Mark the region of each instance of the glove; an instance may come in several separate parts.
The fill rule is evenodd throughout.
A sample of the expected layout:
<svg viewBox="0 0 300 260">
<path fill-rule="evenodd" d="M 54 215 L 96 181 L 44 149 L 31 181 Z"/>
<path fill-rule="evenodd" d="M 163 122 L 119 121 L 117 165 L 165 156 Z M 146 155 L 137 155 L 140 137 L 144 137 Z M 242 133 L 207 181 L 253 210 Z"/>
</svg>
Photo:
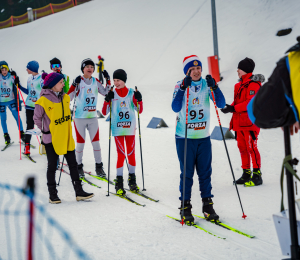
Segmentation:
<svg viewBox="0 0 300 260">
<path fill-rule="evenodd" d="M 141 93 L 137 90 L 134 92 L 134 96 L 137 101 L 140 102 L 142 101 L 142 97 Z"/>
<path fill-rule="evenodd" d="M 74 82 L 76 85 L 80 83 L 81 81 L 81 76 L 80 76 L 76 77 L 76 79 L 74 81 Z"/>
<path fill-rule="evenodd" d="M 207 75 L 206 78 L 207 83 L 208 87 L 213 89 L 214 90 L 218 88 L 218 86 L 215 81 L 214 78 L 213 79 L 211 75 Z"/>
<path fill-rule="evenodd" d="M 104 77 L 106 80 L 110 80 L 110 77 L 107 71 L 106 70 L 102 70 L 104 71 L 102 72 Z"/>
<path fill-rule="evenodd" d="M 43 72 L 42 75 L 42 79 L 44 80 L 48 74 L 49 73 Z"/>
<path fill-rule="evenodd" d="M 185 91 L 187 87 L 191 85 L 192 81 L 192 78 L 190 76 L 186 76 L 188 77 L 185 77 L 180 87 L 181 89 L 181 90 Z"/>
<path fill-rule="evenodd" d="M 19 77 L 17 76 L 15 76 L 14 82 L 16 86 L 18 84 L 19 86 L 20 80 L 19 82 Z"/>
<path fill-rule="evenodd" d="M 109 103 L 113 98 L 114 100 L 114 92 L 113 91 L 109 91 L 107 95 L 105 97 L 105 101 Z"/>
<path fill-rule="evenodd" d="M 226 114 L 227 113 L 231 112 L 231 113 L 235 112 L 234 106 L 233 106 L 226 104 L 226 106 L 222 109 L 221 110 L 222 112 Z"/>
<path fill-rule="evenodd" d="M 12 70 L 10 73 L 12 76 L 17 77 L 17 73 L 16 72 Z"/>
</svg>

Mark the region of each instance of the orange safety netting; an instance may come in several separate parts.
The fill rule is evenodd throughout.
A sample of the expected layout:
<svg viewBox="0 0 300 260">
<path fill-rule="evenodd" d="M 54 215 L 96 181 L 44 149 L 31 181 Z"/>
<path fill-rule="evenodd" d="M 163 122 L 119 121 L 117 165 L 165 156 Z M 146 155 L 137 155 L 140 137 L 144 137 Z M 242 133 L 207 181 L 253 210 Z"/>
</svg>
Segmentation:
<svg viewBox="0 0 300 260">
<path fill-rule="evenodd" d="M 91 0 L 69 0 L 65 2 L 60 4 L 48 4 L 48 5 L 41 8 L 33 9 L 33 20 L 38 19 L 46 16 L 52 14 L 74 7 L 74 5 L 78 5 L 89 1 Z M 4 21 L 0 22 L 0 29 L 1 29 L 18 25 L 26 23 L 28 23 L 28 13 L 26 13 L 20 16 L 12 16 L 8 19 Z"/>
</svg>

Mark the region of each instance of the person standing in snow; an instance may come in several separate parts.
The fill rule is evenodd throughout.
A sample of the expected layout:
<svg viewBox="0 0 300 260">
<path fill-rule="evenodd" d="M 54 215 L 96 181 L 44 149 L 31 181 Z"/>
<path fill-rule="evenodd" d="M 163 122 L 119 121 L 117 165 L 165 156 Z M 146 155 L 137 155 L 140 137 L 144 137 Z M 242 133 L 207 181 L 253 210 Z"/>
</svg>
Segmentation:
<svg viewBox="0 0 300 260">
<path fill-rule="evenodd" d="M 64 77 L 64 89 L 63 87 L 64 93 L 68 93 L 69 89 L 69 76 L 66 76 L 68 75 L 62 73 L 62 66 L 61 61 L 57 58 L 56 57 L 51 60 L 50 61 L 50 69 L 54 72 L 62 74 Z"/>
<path fill-rule="evenodd" d="M 74 81 L 68 93 L 72 101 L 76 97 L 76 103 L 74 124 L 77 138 L 76 155 L 78 165 L 78 169 L 80 177 L 84 177 L 83 166 L 82 160 L 86 134 L 86 130 L 88 130 L 93 148 L 95 161 L 95 169 L 97 176 L 105 178 L 106 176 L 103 167 L 100 144 L 98 120 L 97 117 L 97 109 L 98 93 L 104 96 L 107 94 L 110 88 L 110 80 L 107 79 L 107 84 L 106 89 L 96 78 L 92 77 L 95 69 L 95 63 L 90 59 L 84 59 L 81 64 L 81 70 L 84 76 L 78 76 Z"/>
<path fill-rule="evenodd" d="M 225 105 L 225 99 L 221 91 L 213 78 L 209 75 L 206 76 L 206 82 L 202 77 L 202 64 L 199 58 L 195 54 L 184 58 L 183 63 L 183 70 L 186 77 L 182 80 L 177 82 L 173 96 L 172 106 L 172 110 L 177 113 L 176 135 L 175 136 L 177 153 L 181 171 L 179 188 L 181 195 L 178 199 L 181 201 L 180 214 L 183 210 L 184 221 L 187 225 L 194 221 L 191 211 L 192 206 L 190 202 L 194 171 L 195 167 L 198 177 L 202 200 L 202 210 L 205 217 L 210 220 L 216 220 L 220 217 L 216 213 L 213 207 L 211 178 L 212 168 L 212 153 L 210 135 L 210 104 L 209 99 L 212 99 L 210 87 L 213 90 L 217 106 L 222 109 Z M 185 190 L 185 197 L 183 202 L 183 184 L 184 162 L 185 130 L 186 115 L 187 87 L 189 87 L 188 120 L 187 139 L 186 171 Z"/>
<path fill-rule="evenodd" d="M 99 54 L 98 59 L 98 64 L 96 64 L 98 68 L 97 67 L 97 71 L 99 75 L 99 80 L 103 85 L 104 81 L 103 77 L 104 67 L 104 58 L 102 58 Z M 104 76 L 105 78 L 105 75 Z"/>
<path fill-rule="evenodd" d="M 81 182 L 79 176 L 75 154 L 75 143 L 72 134 L 70 106 L 70 97 L 63 92 L 64 80 L 64 76 L 58 73 L 49 73 L 44 80 L 44 86 L 40 94 L 40 98 L 35 103 L 34 117 L 33 118 L 35 123 L 44 135 L 43 136 L 42 142 L 45 146 L 46 150 L 48 163 L 47 176 L 47 183 L 49 194 L 49 202 L 53 204 L 61 203 L 61 201 L 57 195 L 55 176 L 57 162 L 59 155 L 64 155 L 68 164 L 70 170 L 70 174 L 75 192 L 77 201 L 88 199 L 94 196 L 94 194 L 83 191 Z"/>
<path fill-rule="evenodd" d="M 25 102 L 26 108 L 26 123 L 27 125 L 26 130 L 29 130 L 34 128 L 34 122 L 33 118 L 35 106 L 36 101 L 39 99 L 41 90 L 42 90 L 44 80 L 43 80 L 41 75 L 38 72 L 39 67 L 39 63 L 36 61 L 30 61 L 27 65 L 27 73 L 30 75 L 27 81 L 27 88 L 22 87 L 21 85 L 19 86 L 22 91 L 26 94 L 27 94 L 27 98 Z M 30 156 L 30 147 L 31 135 L 29 134 L 25 134 L 25 147 L 24 154 Z"/>
<path fill-rule="evenodd" d="M 236 138 L 238 147 L 241 155 L 243 174 L 236 182 L 236 184 L 243 184 L 246 186 L 257 186 L 263 183 L 261 175 L 261 157 L 257 145 L 258 136 L 260 131 L 260 128 L 253 124 L 248 117 L 247 106 L 250 101 L 261 87 L 261 81 L 263 81 L 261 75 L 253 75 L 252 73 L 255 67 L 255 62 L 251 59 L 246 57 L 246 58 L 239 62 L 237 71 L 239 79 L 239 82 L 234 85 L 234 102 L 230 105 L 226 104 L 226 108 L 220 109 L 224 113 L 233 113 L 229 128 L 236 132 Z M 250 158 L 252 159 L 253 175 L 252 175 Z"/>
<path fill-rule="evenodd" d="M 135 167 L 136 169 L 135 150 L 135 138 L 136 124 L 135 111 L 139 106 L 139 113 L 142 113 L 143 107 L 142 97 L 141 93 L 130 88 L 128 89 L 125 84 L 127 80 L 127 75 L 125 71 L 121 69 L 117 69 L 113 74 L 115 90 L 109 92 L 106 96 L 102 111 L 103 115 L 107 115 L 109 112 L 111 103 L 111 124 L 112 136 L 114 136 L 118 155 L 117 162 L 117 176 L 115 184 L 116 193 L 120 195 L 125 195 L 125 193 L 123 182 L 123 168 L 125 157 L 125 141 L 128 160 L 129 173 L 128 180 L 128 184 L 131 191 L 139 192 L 139 188 L 136 182 Z"/>
<path fill-rule="evenodd" d="M 1 71 L 0 78 L 0 86 L 1 90 L 0 97 L 0 109 L 1 125 L 2 127 L 6 145 L 10 144 L 11 140 L 8 133 L 7 122 L 6 108 L 7 106 L 10 110 L 19 128 L 20 133 L 22 141 L 25 142 L 25 135 L 23 129 L 23 125 L 20 117 L 20 124 L 19 126 L 18 109 L 17 96 L 18 94 L 16 85 L 20 83 L 19 78 L 14 71 L 9 72 L 8 64 L 4 61 L 0 61 L 0 67 Z M 21 112 L 21 101 L 19 98 L 19 109 Z"/>
</svg>

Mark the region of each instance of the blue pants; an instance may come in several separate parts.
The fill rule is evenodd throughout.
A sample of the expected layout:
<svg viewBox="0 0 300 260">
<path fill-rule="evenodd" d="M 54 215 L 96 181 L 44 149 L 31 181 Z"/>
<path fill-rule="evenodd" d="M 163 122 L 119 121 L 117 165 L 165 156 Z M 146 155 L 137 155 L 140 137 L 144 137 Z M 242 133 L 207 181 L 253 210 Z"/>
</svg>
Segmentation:
<svg viewBox="0 0 300 260">
<path fill-rule="evenodd" d="M 187 145 L 186 168 L 185 191 L 185 200 L 190 200 L 193 182 L 193 178 L 195 167 L 198 176 L 199 184 L 199 188 L 201 192 L 201 197 L 203 198 L 214 197 L 211 193 L 212 186 L 211 183 L 211 176 L 212 170 L 211 166 L 212 158 L 212 154 L 210 137 L 199 139 L 187 139 Z M 184 152 L 185 138 L 176 138 L 176 145 L 178 157 L 180 164 L 181 175 L 180 176 L 180 184 L 179 189 L 181 193 L 180 200 L 182 200 L 183 194 L 183 183 L 184 161 Z"/>
<path fill-rule="evenodd" d="M 13 103 L 7 102 L 8 104 L 6 105 L 2 105 L 4 104 L 3 102 L 1 106 L 0 104 L 0 109 L 1 123 L 3 131 L 3 133 L 8 133 L 7 125 L 6 120 L 7 122 L 6 107 L 7 105 L 8 107 L 12 113 L 12 114 L 16 121 L 19 128 L 18 119 L 18 111 L 17 106 L 14 101 Z M 21 117 L 20 120 L 20 131 L 23 131 L 23 127 Z"/>
</svg>

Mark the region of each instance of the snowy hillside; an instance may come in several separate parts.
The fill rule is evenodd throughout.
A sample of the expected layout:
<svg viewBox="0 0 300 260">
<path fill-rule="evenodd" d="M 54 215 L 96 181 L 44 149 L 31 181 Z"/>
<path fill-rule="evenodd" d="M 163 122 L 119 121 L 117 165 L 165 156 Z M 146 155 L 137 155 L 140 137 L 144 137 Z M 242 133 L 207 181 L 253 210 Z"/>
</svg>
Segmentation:
<svg viewBox="0 0 300 260">
<path fill-rule="evenodd" d="M 76 202 L 69 176 L 63 175 L 57 193 L 63 202 L 58 205 L 49 205 L 46 181 L 47 157 L 39 155 L 37 149 L 31 152 L 36 164 L 24 159 L 19 161 L 19 152 L 17 128 L 11 113 L 7 111 L 9 132 L 16 145 L 0 153 L 0 170 L 1 182 L 22 186 L 27 175 L 34 175 L 37 179 L 37 197 L 44 203 L 52 216 L 71 233 L 75 241 L 94 259 L 281 259 L 282 255 L 271 215 L 280 211 L 280 188 L 279 179 L 284 152 L 283 147 L 283 133 L 280 129 L 262 130 L 257 141 L 262 159 L 263 186 L 251 188 L 238 187 L 247 219 L 243 220 L 224 147 L 223 142 L 212 140 L 213 162 L 212 180 L 215 208 L 222 221 L 257 237 L 252 240 L 200 220 L 200 225 L 227 239 L 221 240 L 194 228 L 180 225 L 165 215 L 179 216 L 179 165 L 175 145 L 175 114 L 170 107 L 175 83 L 183 78 L 182 61 L 185 56 L 196 54 L 203 62 L 203 77 L 208 73 L 207 57 L 213 55 L 213 48 L 210 0 L 109 0 L 95 0 L 90 2 L 38 20 L 32 23 L 0 30 L 0 60 L 4 60 L 18 73 L 22 86 L 27 82 L 26 64 L 31 60 L 38 60 L 41 70 L 50 71 L 49 60 L 56 56 L 62 61 L 63 71 L 72 79 L 81 74 L 80 67 L 82 59 L 91 58 L 96 62 L 97 56 L 102 55 L 105 60 L 105 68 L 111 75 L 115 69 L 123 68 L 128 74 L 128 87 L 138 86 L 144 100 L 144 111 L 141 117 L 141 124 L 146 194 L 159 199 L 158 204 L 130 194 L 132 198 L 141 203 L 145 203 L 146 207 L 139 207 L 114 196 L 106 197 L 107 187 L 104 182 L 89 178 L 103 188 L 98 189 L 85 184 L 84 189 L 97 195 L 89 202 Z M 295 41 L 300 32 L 300 2 L 296 0 L 287 1 L 281 0 L 239 0 L 216 1 L 221 75 L 225 78 L 219 85 L 229 103 L 233 102 L 233 87 L 237 80 L 237 63 L 246 57 L 252 58 L 256 64 L 255 73 L 263 73 L 267 79 L 273 70 L 276 62 Z M 105 170 L 107 171 L 109 123 L 99 118 L 100 142 Z M 228 140 L 227 144 L 236 178 L 242 173 L 239 152 L 235 140 Z M 201 216 L 202 204 L 195 174 L 192 198 L 193 213 Z M 83 161 L 85 170 L 94 171 L 94 162 L 91 143 L 86 142 Z M 150 129 L 146 127 L 152 117 L 162 117 L 170 128 Z M 139 186 L 142 187 L 139 141 L 137 135 L 136 143 L 137 177 Z M 115 177 L 116 154 L 115 144 L 112 140 L 111 178 Z M 299 135 L 292 137 L 293 155 L 300 157 Z M 277 30 L 292 27 L 294 32 L 284 37 L 275 36 Z M 214 108 L 211 103 L 211 132 L 218 124 Z M 223 126 L 228 127 L 230 115 L 220 114 Z M 25 110 L 20 113 L 25 126 L 26 124 Z M 102 108 L 103 97 L 99 97 L 98 109 Z M 4 139 L 0 136 L 0 147 L 4 147 Z M 0 225 L 0 237 L 4 232 L 4 226 Z M 53 239 L 52 243 L 57 247 L 62 246 Z M 37 139 L 33 138 L 32 144 L 37 145 Z"/>
</svg>

